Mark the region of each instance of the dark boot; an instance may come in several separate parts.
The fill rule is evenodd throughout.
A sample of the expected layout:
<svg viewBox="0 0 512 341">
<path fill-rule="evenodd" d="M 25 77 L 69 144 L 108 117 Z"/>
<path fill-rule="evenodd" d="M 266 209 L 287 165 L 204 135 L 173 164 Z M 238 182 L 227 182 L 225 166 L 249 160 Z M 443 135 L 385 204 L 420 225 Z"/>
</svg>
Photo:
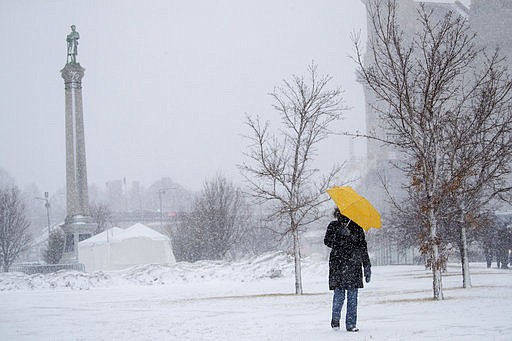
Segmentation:
<svg viewBox="0 0 512 341">
<path fill-rule="evenodd" d="M 339 329 L 340 325 L 339 321 L 331 320 L 331 327 L 334 329 Z"/>
</svg>

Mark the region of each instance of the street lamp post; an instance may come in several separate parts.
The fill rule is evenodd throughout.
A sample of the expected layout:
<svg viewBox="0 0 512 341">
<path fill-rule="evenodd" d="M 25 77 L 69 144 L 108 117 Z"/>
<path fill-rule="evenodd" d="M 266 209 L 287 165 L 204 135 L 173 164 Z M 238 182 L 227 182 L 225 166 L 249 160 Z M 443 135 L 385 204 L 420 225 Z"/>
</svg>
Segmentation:
<svg viewBox="0 0 512 341">
<path fill-rule="evenodd" d="M 165 194 L 166 190 L 173 189 L 174 189 L 173 187 L 169 187 L 167 188 L 163 188 L 158 190 L 159 197 L 160 213 L 160 231 L 163 231 L 163 210 L 162 195 Z"/>
<path fill-rule="evenodd" d="M 163 224 L 163 209 L 162 200 L 162 196 L 165 192 L 165 190 L 161 189 L 159 189 L 158 192 L 159 196 L 159 200 L 160 220 L 160 230 L 162 230 Z"/>
<path fill-rule="evenodd" d="M 47 216 L 47 222 L 48 232 L 48 236 L 50 236 L 50 230 L 51 226 L 50 219 L 50 209 L 49 194 L 48 192 L 44 192 L 44 198 L 42 197 L 37 197 L 35 198 L 41 200 L 45 201 L 45 205 Z"/>
</svg>

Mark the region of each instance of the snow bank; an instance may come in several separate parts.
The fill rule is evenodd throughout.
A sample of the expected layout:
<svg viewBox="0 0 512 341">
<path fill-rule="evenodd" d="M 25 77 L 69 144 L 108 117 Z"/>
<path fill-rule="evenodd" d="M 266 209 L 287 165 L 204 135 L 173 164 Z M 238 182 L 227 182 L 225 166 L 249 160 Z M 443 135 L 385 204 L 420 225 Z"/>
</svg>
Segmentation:
<svg viewBox="0 0 512 341">
<path fill-rule="evenodd" d="M 293 275 L 294 268 L 293 257 L 281 252 L 274 252 L 250 258 L 246 260 L 233 262 L 221 261 L 199 261 L 194 263 L 182 262 L 171 265 L 164 265 L 150 264 L 132 267 L 128 269 L 116 271 L 99 271 L 88 273 L 64 270 L 54 273 L 29 275 L 17 272 L 9 273 L 0 273 L 0 291 L 15 290 L 54 289 L 86 290 L 95 287 L 130 286 L 159 285 L 181 283 L 191 283 L 205 281 L 223 281 L 248 282 L 262 279 L 288 277 Z M 324 275 L 328 272 L 326 261 L 319 256 L 312 256 L 302 260 L 303 271 Z"/>
</svg>

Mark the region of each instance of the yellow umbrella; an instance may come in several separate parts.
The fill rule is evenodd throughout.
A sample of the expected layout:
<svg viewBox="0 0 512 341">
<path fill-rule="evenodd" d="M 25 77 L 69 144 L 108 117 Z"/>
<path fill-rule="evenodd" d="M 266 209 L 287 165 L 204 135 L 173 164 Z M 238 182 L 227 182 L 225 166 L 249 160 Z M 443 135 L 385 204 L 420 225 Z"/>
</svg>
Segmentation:
<svg viewBox="0 0 512 341">
<path fill-rule="evenodd" d="M 335 187 L 328 189 L 327 192 L 334 201 L 342 214 L 350 219 L 367 231 L 371 228 L 381 228 L 381 216 L 368 200 L 359 194 L 349 186 L 335 186 Z"/>
</svg>

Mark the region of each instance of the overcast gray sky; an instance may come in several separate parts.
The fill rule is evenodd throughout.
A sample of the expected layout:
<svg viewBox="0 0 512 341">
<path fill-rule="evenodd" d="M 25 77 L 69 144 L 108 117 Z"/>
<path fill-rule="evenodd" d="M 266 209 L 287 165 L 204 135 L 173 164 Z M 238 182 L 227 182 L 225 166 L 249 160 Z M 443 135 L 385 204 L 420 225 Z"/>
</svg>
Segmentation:
<svg viewBox="0 0 512 341">
<path fill-rule="evenodd" d="M 128 182 L 137 180 L 146 185 L 166 175 L 191 190 L 199 190 L 204 179 L 221 172 L 239 182 L 237 166 L 242 160 L 242 152 L 246 144 L 241 136 L 245 131 L 244 114 L 259 114 L 265 118 L 275 117 L 269 92 L 292 74 L 302 74 L 313 59 L 319 66 L 319 72 L 334 75 L 333 86 L 340 85 L 345 91 L 346 104 L 352 108 L 337 128 L 341 130 L 364 129 L 364 104 L 361 85 L 355 81 L 355 64 L 347 57 L 353 52 L 349 33 L 361 30 L 365 34 L 365 11 L 360 0 L 253 0 L 249 1 L 227 0 L 212 1 L 158 0 L 143 1 L 115 0 L 90 1 L 54 0 L 2 0 L 0 4 L 0 64 L 2 68 L 0 86 L 0 168 L 10 173 L 20 187 L 35 182 L 42 191 L 54 192 L 65 185 L 64 86 L 60 73 L 66 62 L 66 36 L 74 23 L 80 35 L 77 61 L 86 69 L 82 84 L 89 184 L 95 183 L 101 187 L 109 180 L 126 178 Z M 321 147 L 319 158 L 320 169 L 348 157 L 348 138 L 332 137 Z M 357 154 L 364 151 L 363 143 L 355 147 Z"/>
</svg>

